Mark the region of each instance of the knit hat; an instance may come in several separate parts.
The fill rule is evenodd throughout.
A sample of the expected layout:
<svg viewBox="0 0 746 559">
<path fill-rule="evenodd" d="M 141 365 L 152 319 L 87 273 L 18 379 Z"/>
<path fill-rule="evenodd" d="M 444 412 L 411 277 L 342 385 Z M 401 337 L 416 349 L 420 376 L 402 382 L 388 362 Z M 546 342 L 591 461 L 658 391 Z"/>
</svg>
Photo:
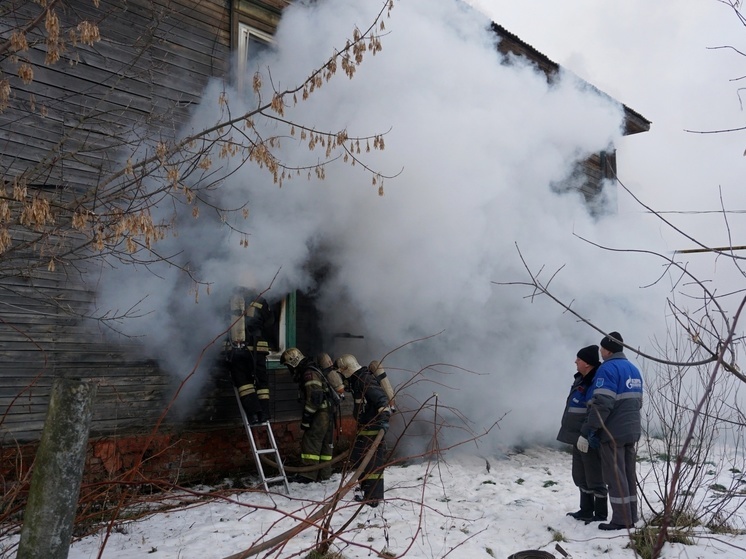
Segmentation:
<svg viewBox="0 0 746 559">
<path fill-rule="evenodd" d="M 623 346 L 619 342 L 623 341 L 622 335 L 617 332 L 610 332 L 610 334 L 602 339 L 600 343 L 601 347 L 602 347 L 613 353 L 623 352 Z"/>
<path fill-rule="evenodd" d="M 589 365 L 596 366 L 600 364 L 599 355 L 599 347 L 596 345 L 591 345 L 580 349 L 577 353 L 577 357 Z"/>
</svg>

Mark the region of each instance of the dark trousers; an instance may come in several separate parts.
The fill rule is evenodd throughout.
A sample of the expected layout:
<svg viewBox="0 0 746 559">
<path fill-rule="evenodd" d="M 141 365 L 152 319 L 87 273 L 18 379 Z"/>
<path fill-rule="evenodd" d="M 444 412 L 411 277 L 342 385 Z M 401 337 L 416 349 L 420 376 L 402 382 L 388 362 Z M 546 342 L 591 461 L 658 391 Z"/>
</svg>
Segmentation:
<svg viewBox="0 0 746 559">
<path fill-rule="evenodd" d="M 267 353 L 258 351 L 252 352 L 253 356 L 252 365 L 253 363 L 253 374 L 256 385 L 257 398 L 262 415 L 261 420 L 269 420 L 271 417 L 269 379 L 266 360 Z"/>
<path fill-rule="evenodd" d="M 359 478 L 364 500 L 376 501 L 384 499 L 384 464 L 386 452 L 386 448 L 383 439 L 376 450 L 376 452 Z M 358 431 L 354 444 L 351 457 L 354 470 L 358 467 L 367 453 L 378 434 L 378 430 L 372 429 Z"/>
<path fill-rule="evenodd" d="M 232 382 L 238 390 L 240 399 L 249 421 L 257 420 L 266 420 L 270 418 L 269 393 L 269 382 L 266 365 L 266 353 L 256 352 L 243 348 L 236 348 L 231 350 L 227 362 Z"/>
<path fill-rule="evenodd" d="M 607 488 L 603 481 L 602 462 L 599 449 L 589 449 L 587 453 L 582 453 L 573 445 L 572 460 L 572 473 L 573 481 L 580 491 L 580 506 L 578 519 L 585 519 L 606 520 L 608 515 Z"/>
<path fill-rule="evenodd" d="M 629 526 L 638 521 L 638 505 L 636 491 L 636 443 L 617 444 L 613 441 L 601 445 L 601 454 L 604 480 L 608 488 L 609 500 L 612 510 L 611 523 Z"/>
<path fill-rule="evenodd" d="M 302 474 L 303 476 L 313 480 L 325 480 L 330 478 L 332 473 L 331 463 L 333 450 L 333 427 L 332 416 L 326 408 L 315 413 L 310 424 L 310 428 L 304 431 L 301 443 L 301 459 L 304 466 L 310 466 L 323 465 L 320 469 Z"/>
<path fill-rule="evenodd" d="M 599 449 L 589 449 L 587 453 L 580 452 L 575 445 L 573 446 L 572 459 L 572 476 L 574 484 L 580 489 L 581 493 L 591 494 L 595 497 L 603 498 L 607 498 L 607 488 L 604 483 L 601 454 Z"/>
</svg>

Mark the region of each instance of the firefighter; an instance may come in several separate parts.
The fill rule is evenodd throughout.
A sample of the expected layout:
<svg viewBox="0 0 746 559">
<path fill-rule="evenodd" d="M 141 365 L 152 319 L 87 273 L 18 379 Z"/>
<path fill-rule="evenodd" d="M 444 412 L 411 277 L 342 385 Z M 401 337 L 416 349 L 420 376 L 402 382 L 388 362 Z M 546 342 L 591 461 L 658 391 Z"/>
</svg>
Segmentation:
<svg viewBox="0 0 746 559">
<path fill-rule="evenodd" d="M 357 422 L 357 433 L 351 457 L 353 468 L 357 468 L 381 430 L 387 432 L 391 413 L 388 397 L 375 378 L 366 367 L 361 366 L 352 354 L 344 354 L 335 361 L 335 367 L 345 379 L 354 398 L 354 416 Z M 386 449 L 382 440 L 359 480 L 362 495 L 356 495 L 356 500 L 362 501 L 373 507 L 377 506 L 384 496 L 384 470 Z"/>
<path fill-rule="evenodd" d="M 238 288 L 230 300 L 232 326 L 229 331 L 229 345 L 226 357 L 232 381 L 237 390 L 248 421 L 252 425 L 266 422 L 271 418 L 269 382 L 266 361 L 270 349 L 268 341 L 268 330 L 274 322 L 274 316 L 270 306 L 264 298 L 251 292 L 244 288 Z"/>
<path fill-rule="evenodd" d="M 327 387 L 330 391 L 330 398 L 333 428 L 334 429 L 333 436 L 333 445 L 336 440 L 337 433 L 342 433 L 342 413 L 341 404 L 345 397 L 345 389 L 344 382 L 341 376 L 334 367 L 331 357 L 326 353 L 319 353 L 316 357 L 316 361 L 321 369 L 322 373 L 326 379 L 327 383 Z"/>
<path fill-rule="evenodd" d="M 345 388 L 342 378 L 336 369 L 334 368 L 332 358 L 326 353 L 321 353 L 316 356 L 316 361 L 329 382 L 333 390 L 339 395 L 340 399 L 344 399 Z"/>
<path fill-rule="evenodd" d="M 333 430 L 332 404 L 328 392 L 328 385 L 318 364 L 312 358 L 306 358 L 298 348 L 289 348 L 282 353 L 280 363 L 288 368 L 293 378 L 298 384 L 304 406 L 300 425 L 303 435 L 301 442 L 301 461 L 304 466 L 319 466 L 319 468 L 293 477 L 290 481 L 305 483 L 328 480 L 331 476 L 332 470 L 331 465 L 333 446 L 332 442 Z"/>
<path fill-rule="evenodd" d="M 389 400 L 389 406 L 393 414 L 396 411 L 395 402 L 395 394 L 391 383 L 388 378 L 385 370 L 378 360 L 372 360 L 368 366 L 369 371 L 373 374 L 387 395 Z"/>
</svg>

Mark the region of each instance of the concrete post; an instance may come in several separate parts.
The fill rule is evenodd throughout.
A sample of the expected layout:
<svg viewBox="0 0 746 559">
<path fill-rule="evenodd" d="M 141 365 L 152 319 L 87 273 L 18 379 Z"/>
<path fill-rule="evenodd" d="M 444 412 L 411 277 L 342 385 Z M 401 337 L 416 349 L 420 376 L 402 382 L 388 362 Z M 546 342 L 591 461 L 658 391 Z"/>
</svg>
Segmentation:
<svg viewBox="0 0 746 559">
<path fill-rule="evenodd" d="M 89 432 L 92 416 L 92 405 L 95 394 L 95 386 L 82 380 L 58 378 L 53 385 L 48 410 L 34 464 L 28 500 L 25 510 L 17 559 L 67 559 L 84 466 Z"/>
</svg>

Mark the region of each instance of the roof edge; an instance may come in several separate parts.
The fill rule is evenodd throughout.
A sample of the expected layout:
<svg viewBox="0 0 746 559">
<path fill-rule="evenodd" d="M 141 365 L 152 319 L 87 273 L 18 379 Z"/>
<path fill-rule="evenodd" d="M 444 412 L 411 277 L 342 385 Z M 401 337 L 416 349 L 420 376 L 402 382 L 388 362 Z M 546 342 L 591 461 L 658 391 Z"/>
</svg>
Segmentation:
<svg viewBox="0 0 746 559">
<path fill-rule="evenodd" d="M 491 22 L 491 30 L 497 34 L 501 39 L 508 39 L 500 42 L 497 47 L 500 52 L 504 54 L 525 55 L 541 69 L 550 81 L 563 68 L 556 62 L 500 25 L 495 22 Z M 624 136 L 649 131 L 652 123 L 639 113 L 578 76 L 578 78 L 590 88 L 622 105 L 625 117 Z"/>
</svg>

